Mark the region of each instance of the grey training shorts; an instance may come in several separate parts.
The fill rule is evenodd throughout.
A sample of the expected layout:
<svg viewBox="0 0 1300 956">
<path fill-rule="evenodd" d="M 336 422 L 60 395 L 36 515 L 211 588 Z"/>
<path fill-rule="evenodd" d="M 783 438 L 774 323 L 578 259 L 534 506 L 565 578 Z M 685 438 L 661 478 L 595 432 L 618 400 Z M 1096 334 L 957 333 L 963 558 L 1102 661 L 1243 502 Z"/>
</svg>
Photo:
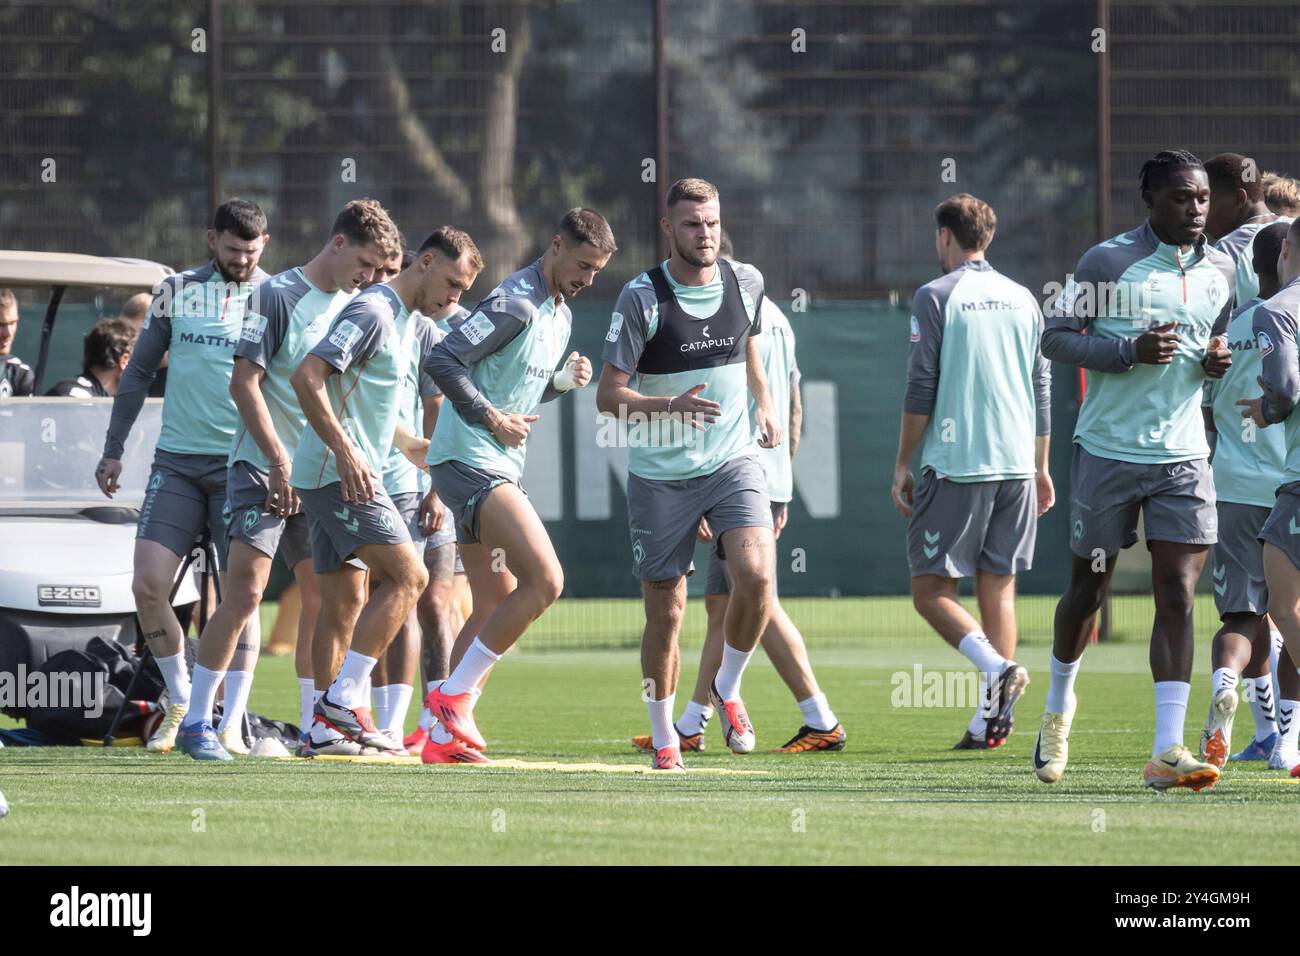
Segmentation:
<svg viewBox="0 0 1300 956">
<path fill-rule="evenodd" d="M 1283 551 L 1296 569 L 1300 571 L 1300 495 L 1287 491 L 1279 491 L 1272 509 L 1259 534 L 1259 541 L 1273 545 Z"/>
<path fill-rule="evenodd" d="M 1259 506 L 1220 501 L 1217 506 L 1218 522 L 1218 539 L 1213 549 L 1211 574 L 1216 607 L 1221 618 L 1229 614 L 1247 614 L 1262 616 L 1267 612 L 1268 594 L 1263 565 L 1263 547 L 1260 534 L 1270 513 L 1270 509 Z"/>
<path fill-rule="evenodd" d="M 228 538 L 240 540 L 272 558 L 280 550 L 287 566 L 291 569 L 311 555 L 308 539 L 307 518 L 301 513 L 282 518 L 265 510 L 269 484 L 268 474 L 243 461 L 238 461 L 229 466 L 227 476 L 226 503 Z"/>
<path fill-rule="evenodd" d="M 411 539 L 402 516 L 381 485 L 375 487 L 373 499 L 365 504 L 348 504 L 343 501 L 340 481 L 314 489 L 296 489 L 309 522 L 309 537 L 314 570 L 318 573 L 328 573 L 351 561 L 356 566 L 364 566 L 360 559 L 354 557 L 357 548 L 367 544 L 388 545 L 412 544 Z"/>
<path fill-rule="evenodd" d="M 515 480 L 503 474 L 478 468 L 456 460 L 450 460 L 429 466 L 429 474 L 440 498 L 449 511 L 457 542 L 461 544 L 479 543 L 479 515 L 481 506 L 493 488 L 506 483 L 518 484 Z"/>
<path fill-rule="evenodd" d="M 137 538 L 157 542 L 182 559 L 189 554 L 206 527 L 216 548 L 219 569 L 225 569 L 227 553 L 226 501 L 227 469 L 225 456 L 178 453 L 157 449 L 137 524 Z"/>
<path fill-rule="evenodd" d="M 1132 463 L 1094 456 L 1076 443 L 1074 450 L 1071 483 L 1071 549 L 1076 556 L 1092 559 L 1099 550 L 1108 558 L 1137 542 L 1137 518 L 1142 511 L 1146 540 L 1210 546 L 1217 540 L 1216 500 L 1211 467 L 1205 458 L 1164 464 Z"/>
<path fill-rule="evenodd" d="M 766 481 L 756 456 L 749 455 L 730 460 L 711 474 L 683 480 L 651 480 L 628 474 L 627 493 L 634 573 L 642 581 L 666 580 L 694 573 L 693 553 L 700 517 L 707 517 L 714 536 L 713 547 L 721 557 L 723 532 L 742 527 L 772 528 L 771 504 L 766 492 Z"/>
<path fill-rule="evenodd" d="M 949 578 L 973 577 L 981 570 L 998 575 L 1013 575 L 1031 567 L 1036 538 L 1037 520 L 1037 496 L 1033 478 L 964 482 L 939 477 L 930 469 L 925 469 L 913 497 L 913 511 L 907 530 L 908 557 L 911 576 L 930 575 Z"/>
</svg>

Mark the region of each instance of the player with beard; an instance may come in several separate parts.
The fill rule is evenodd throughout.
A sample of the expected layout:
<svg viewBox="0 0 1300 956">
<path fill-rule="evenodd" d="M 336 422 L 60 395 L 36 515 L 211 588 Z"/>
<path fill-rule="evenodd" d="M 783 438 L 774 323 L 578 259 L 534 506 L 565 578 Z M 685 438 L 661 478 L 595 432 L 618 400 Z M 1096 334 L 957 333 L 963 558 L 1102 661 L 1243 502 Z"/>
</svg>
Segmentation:
<svg viewBox="0 0 1300 956">
<path fill-rule="evenodd" d="M 721 221 L 718 188 L 702 179 L 682 179 L 670 186 L 661 228 L 672 244 L 670 258 L 627 283 L 619 296 L 607 335 L 597 408 L 628 426 L 629 470 L 627 489 L 633 571 L 641 583 L 646 619 L 641 651 L 643 690 L 651 724 L 652 768 L 670 771 L 683 769 L 680 738 L 672 719 L 680 665 L 678 644 L 697 529 L 706 518 L 731 581 L 721 660 L 710 692 L 728 747 L 739 754 L 752 751 L 756 738 L 740 693 L 741 676 L 771 617 L 775 552 L 772 516 L 767 484 L 756 451 L 781 445 L 781 428 L 768 389 L 757 336 L 761 331 L 762 275 L 752 266 L 720 259 Z"/>
<path fill-rule="evenodd" d="M 255 203 L 233 198 L 217 208 L 206 242 L 214 257 L 207 263 L 166 279 L 158 286 L 115 397 L 102 457 L 94 473 L 99 487 L 110 499 L 118 489 L 124 444 L 149 392 L 165 354 L 175 379 L 184 382 L 164 397 L 161 431 L 138 525 L 134 559 L 133 589 L 142 630 L 168 686 L 168 707 L 162 723 L 146 745 L 151 752 L 170 752 L 190 701 L 190 678 L 184 655 L 182 628 L 168 600 L 179 565 L 206 527 L 215 545 L 222 571 L 226 561 L 226 465 L 239 417 L 229 389 L 235 349 L 253 288 L 267 277 L 258 264 L 269 239 L 266 216 Z M 255 619 L 243 629 L 239 652 L 226 682 L 226 708 L 221 730 L 233 747 L 242 748 L 240 727 L 261 633 Z"/>
<path fill-rule="evenodd" d="M 226 504 L 228 518 L 229 568 L 223 599 L 201 634 L 190 712 L 177 738 L 179 747 L 197 760 L 227 760 L 230 756 L 210 725 L 214 697 L 237 650 L 237 636 L 256 615 L 278 549 L 300 585 L 299 659 L 313 651 L 312 638 L 320 597 L 310 560 L 305 516 L 300 514 L 298 497 L 289 483 L 292 459 L 307 422 L 289 380 L 300 361 L 325 335 L 332 321 L 401 244 L 396 228 L 379 203 L 367 199 L 348 202 L 334 221 L 329 240 L 312 260 L 268 279 L 255 289 L 240 335 L 228 389 L 239 412 L 239 422 L 229 451 Z M 312 656 L 312 676 L 323 672 Z"/>
</svg>

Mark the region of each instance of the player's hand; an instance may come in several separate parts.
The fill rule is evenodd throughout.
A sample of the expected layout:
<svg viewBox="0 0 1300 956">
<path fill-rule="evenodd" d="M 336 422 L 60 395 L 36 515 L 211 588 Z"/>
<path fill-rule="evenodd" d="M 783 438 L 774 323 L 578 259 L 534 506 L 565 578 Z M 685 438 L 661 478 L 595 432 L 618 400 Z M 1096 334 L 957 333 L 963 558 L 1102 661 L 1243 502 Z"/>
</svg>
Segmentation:
<svg viewBox="0 0 1300 956">
<path fill-rule="evenodd" d="M 101 491 L 106 497 L 111 499 L 121 486 L 119 481 L 122 468 L 121 460 L 102 458 L 95 469 L 95 479 Z"/>
<path fill-rule="evenodd" d="M 569 368 L 576 388 L 584 387 L 591 382 L 593 371 L 592 364 L 588 358 L 575 351 L 569 355 L 566 364 Z"/>
<path fill-rule="evenodd" d="M 763 448 L 775 448 L 780 444 L 782 437 L 782 431 L 778 420 L 770 405 L 760 406 L 756 409 L 755 421 L 760 433 L 758 444 Z"/>
<path fill-rule="evenodd" d="M 776 517 L 774 524 L 774 538 L 779 538 L 782 530 L 786 525 L 788 517 L 788 504 L 783 504 Z"/>
<path fill-rule="evenodd" d="M 1252 420 L 1260 428 L 1265 428 L 1271 424 L 1263 418 L 1263 395 L 1257 398 L 1236 400 L 1235 404 L 1242 409 L 1241 414 L 1242 418 Z M 1262 387 L 1263 383 L 1262 377 L 1257 377 L 1258 384 Z"/>
<path fill-rule="evenodd" d="M 1055 503 L 1055 493 L 1054 484 L 1048 471 L 1037 472 L 1035 477 L 1037 497 L 1037 516 L 1041 518 Z"/>
<path fill-rule="evenodd" d="M 1211 341 L 1201 364 L 1208 377 L 1215 379 L 1222 378 L 1231 366 L 1232 362 L 1231 352 L 1225 339 L 1221 336 L 1215 336 Z"/>
<path fill-rule="evenodd" d="M 714 536 L 706 518 L 702 517 L 697 530 L 697 537 L 700 542 L 706 543 L 712 541 Z"/>
<path fill-rule="evenodd" d="M 911 518 L 913 510 L 913 477 L 908 466 L 895 466 L 894 474 L 891 485 L 891 494 L 895 508 L 904 518 Z"/>
<path fill-rule="evenodd" d="M 508 447 L 520 447 L 524 444 L 530 433 L 532 423 L 538 420 L 538 415 L 503 414 L 491 433 L 504 445 Z"/>
<path fill-rule="evenodd" d="M 379 476 L 375 474 L 352 443 L 347 441 L 335 454 L 340 480 L 342 497 L 346 504 L 365 504 L 374 499 L 374 482 Z"/>
<path fill-rule="evenodd" d="M 289 482 L 291 467 L 288 461 L 269 466 L 268 472 L 268 494 L 265 506 L 265 511 L 282 518 L 287 518 L 298 512 L 300 504 L 297 494 Z"/>
<path fill-rule="evenodd" d="M 707 427 L 704 423 L 716 422 L 721 412 L 721 405 L 717 402 L 699 397 L 705 388 L 705 383 L 700 383 L 680 395 L 673 398 L 671 402 L 671 415 L 680 415 L 683 421 L 702 431 Z"/>
<path fill-rule="evenodd" d="M 394 443 L 398 449 L 407 460 L 416 467 L 427 471 L 426 459 L 430 445 L 430 439 L 417 436 L 397 435 L 394 439 Z"/>
<path fill-rule="evenodd" d="M 431 488 L 421 501 L 418 516 L 418 522 L 421 532 L 424 537 L 430 536 L 441 528 L 447 514 L 447 510 L 441 501 L 435 489 Z"/>
<path fill-rule="evenodd" d="M 1181 339 L 1173 330 L 1177 324 L 1172 322 L 1151 329 L 1136 339 L 1136 358 L 1139 363 L 1159 365 L 1171 363 Z"/>
</svg>

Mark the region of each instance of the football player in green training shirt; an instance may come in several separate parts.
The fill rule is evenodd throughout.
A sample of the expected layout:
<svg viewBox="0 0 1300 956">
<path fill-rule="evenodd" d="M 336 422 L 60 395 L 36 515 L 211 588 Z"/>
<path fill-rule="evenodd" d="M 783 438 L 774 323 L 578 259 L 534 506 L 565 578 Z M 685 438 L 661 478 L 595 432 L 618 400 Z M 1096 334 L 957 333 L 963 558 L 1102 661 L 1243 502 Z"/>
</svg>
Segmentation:
<svg viewBox="0 0 1300 956">
<path fill-rule="evenodd" d="M 778 540 L 787 520 L 793 492 L 792 464 L 798 445 L 802 419 L 799 370 L 796 362 L 794 333 L 785 315 L 770 297 L 764 295 L 759 306 L 763 332 L 759 339 L 763 365 L 776 413 L 788 446 L 756 449 L 771 503 L 774 535 Z M 771 618 L 759 643 L 794 697 L 804 720 L 796 735 L 775 752 L 790 754 L 842 750 L 847 736 L 818 684 L 802 634 L 783 607 L 777 594 L 777 574 L 774 568 Z M 709 696 L 721 660 L 727 607 L 731 589 L 724 563 L 714 548 L 710 550 L 705 579 L 706 634 L 693 694 L 674 725 L 684 752 L 705 750 L 705 728 L 715 712 Z M 719 255 L 734 266 L 734 251 L 726 229 L 722 230 Z M 654 752 L 653 735 L 636 735 L 631 742 L 639 751 Z M 698 536 L 705 544 L 713 540 L 712 528 L 702 519 Z M 757 409 L 751 395 L 750 414 Z"/>
<path fill-rule="evenodd" d="M 1286 457 L 1274 504 L 1258 538 L 1262 541 L 1269 614 L 1285 638 L 1285 650 L 1279 661 L 1279 683 L 1282 693 L 1278 708 L 1279 760 L 1269 762 L 1275 769 L 1290 764 L 1292 777 L 1300 776 L 1300 764 L 1295 763 L 1300 705 L 1294 681 L 1295 662 L 1300 660 L 1300 415 L 1294 410 L 1300 399 L 1300 353 L 1297 346 L 1300 323 L 1300 219 L 1289 224 L 1278 263 L 1280 289 L 1256 308 L 1252 316 L 1252 330 L 1260 356 L 1262 396 L 1238 400 L 1243 418 L 1251 418 L 1257 427 L 1266 428 L 1283 423 Z"/>
<path fill-rule="evenodd" d="M 1002 746 L 1013 727 L 1013 708 L 1029 681 L 1025 668 L 1016 663 L 1015 580 L 1032 565 L 1038 519 L 1053 505 L 1055 493 L 1048 469 L 1050 421 L 1050 365 L 1041 355 L 1042 313 L 1032 292 L 997 272 L 984 256 L 998 224 L 991 206 L 972 196 L 960 193 L 935 208 L 936 249 L 944 275 L 922 286 L 913 298 L 907 384 L 891 493 L 895 507 L 909 521 L 907 535 L 912 594 L 916 609 L 944 640 L 966 657 L 979 671 L 980 703 L 955 749 L 984 749 Z M 974 576 L 979 622 L 958 602 L 958 582 Z M 914 491 L 911 460 L 920 449 L 921 485 Z"/>
<path fill-rule="evenodd" d="M 100 489 L 110 498 L 117 488 L 124 445 L 166 354 L 177 386 L 164 398 L 162 427 L 138 524 L 133 583 L 139 621 L 168 687 L 168 707 L 161 725 L 146 745 L 150 752 L 169 752 L 189 707 L 192 685 L 183 649 L 183 634 L 168 598 L 179 566 L 206 527 L 216 548 L 223 577 L 227 556 L 225 506 L 228 456 L 239 416 L 228 390 L 235 349 L 253 287 L 268 278 L 258 265 L 269 238 L 265 213 L 253 202 L 233 198 L 217 208 L 207 239 L 212 261 L 165 280 L 157 289 L 115 397 L 102 458 L 95 471 Z M 242 716 L 256 663 L 260 632 L 256 619 L 245 625 L 227 677 L 221 733 L 233 749 L 243 752 Z"/>
<path fill-rule="evenodd" d="M 527 439 L 539 405 L 591 380 L 591 361 L 568 349 L 572 317 L 567 301 L 589 286 L 616 250 L 613 233 L 605 219 L 592 209 L 576 208 L 566 213 L 541 259 L 507 277 L 436 346 L 425 368 L 452 406 L 439 413 L 427 457 L 433 486 L 453 521 L 473 596 L 473 610 L 453 648 L 450 676 L 426 696 L 426 706 L 435 720 L 423 758 L 444 762 L 483 762 L 484 741 L 472 714 L 480 690 L 493 667 L 561 593 L 564 575 L 546 529 L 521 487 Z"/>
<path fill-rule="evenodd" d="M 412 611 L 429 578 L 409 532 L 409 517 L 401 514 L 381 482 L 408 395 L 402 382 L 427 360 L 435 342 L 432 323 L 413 313 L 439 312 L 471 287 L 484 263 L 470 236 L 459 230 L 443 226 L 424 239 L 412 264 L 389 283 L 377 285 L 360 294 L 337 316 L 329 332 L 302 361 L 291 380 L 311 429 L 304 432 L 295 456 L 291 481 L 308 516 L 314 569 L 320 578 L 321 607 L 312 647 L 327 650 L 338 668 L 315 676 L 332 681 L 317 703 L 308 742 L 311 753 L 335 753 L 348 744 L 393 753 L 403 752 L 400 735 L 394 739 L 374 726 L 366 690 L 374 667 Z M 368 571 L 379 581 L 368 595 Z"/>
<path fill-rule="evenodd" d="M 270 278 L 254 289 L 240 334 L 228 388 L 240 415 L 229 453 L 226 508 L 228 518 L 229 566 L 223 599 L 201 634 L 189 711 L 176 742 L 183 751 L 200 760 L 229 760 L 210 723 L 213 700 L 235 649 L 236 637 L 257 612 L 278 548 L 300 586 L 302 604 L 298 651 L 298 676 L 313 676 L 311 636 L 320 599 L 310 560 L 306 522 L 289 479 L 294 453 L 306 423 L 289 378 L 303 357 L 325 334 L 334 318 L 400 243 L 398 232 L 383 208 L 374 200 L 357 200 L 347 203 L 334 221 L 329 241 L 311 261 Z M 172 389 L 182 382 L 173 376 Z"/>
<path fill-rule="evenodd" d="M 775 558 L 772 512 L 758 450 L 780 446 L 782 429 L 768 390 L 757 337 L 761 330 L 762 275 L 752 266 L 719 258 L 721 223 L 718 188 L 703 179 L 681 179 L 670 187 L 661 228 L 670 241 L 671 257 L 627 283 L 618 298 L 607 335 L 597 408 L 627 426 L 629 469 L 627 489 L 633 572 L 641 582 L 646 621 L 641 654 L 643 693 L 651 724 L 652 768 L 668 771 L 684 769 L 672 714 L 679 671 L 678 641 L 697 530 L 706 518 L 729 574 L 732 590 L 724 623 L 724 647 L 709 698 L 719 714 L 726 744 L 736 753 L 751 752 L 756 737 L 739 692 L 742 674 L 770 619 Z"/>
<path fill-rule="evenodd" d="M 1283 479 L 1286 450 L 1283 429 L 1261 428 L 1241 416 L 1241 402 L 1258 396 L 1263 361 L 1252 330 L 1256 310 L 1279 290 L 1277 262 L 1289 223 L 1272 223 L 1252 237 L 1253 274 L 1258 276 L 1259 294 L 1234 310 L 1225 334 L 1234 359 L 1225 377 L 1206 383 L 1204 408 L 1207 431 L 1216 434 L 1212 462 L 1217 499 L 1218 539 L 1212 553 L 1212 588 L 1222 624 L 1212 644 L 1211 706 L 1201 742 L 1201 757 L 1221 768 L 1227 760 L 1266 760 L 1276 769 L 1290 769 L 1298 763 L 1293 739 L 1288 748 L 1278 730 L 1274 701 L 1297 699 L 1297 678 L 1293 667 L 1279 668 L 1280 659 L 1290 660 L 1280 648 L 1281 634 L 1272 628 L 1266 614 L 1269 601 L 1260 535 Z M 1255 721 L 1255 734 L 1245 749 L 1229 758 L 1238 682 L 1243 676 L 1249 682 L 1248 693 Z M 1288 705 L 1283 719 L 1290 725 L 1292 710 Z M 1273 674 L 1280 685 L 1275 695 Z"/>
<path fill-rule="evenodd" d="M 1195 585 L 1216 535 L 1215 493 L 1200 402 L 1205 379 L 1223 377 L 1232 360 L 1222 336 L 1232 307 L 1234 271 L 1231 258 L 1211 247 L 1204 234 L 1210 191 L 1205 169 L 1192 153 L 1164 150 L 1142 166 L 1139 188 L 1150 215 L 1143 225 L 1089 249 L 1080 260 L 1047 325 L 1041 349 L 1048 358 L 1087 369 L 1087 394 L 1076 423 L 1071 484 L 1071 581 L 1056 610 L 1048 698 L 1032 763 L 1040 781 L 1059 781 L 1068 762 L 1068 735 L 1077 708 L 1073 682 L 1121 549 L 1135 544 L 1140 511 L 1151 556 L 1155 612 L 1150 657 L 1155 686 L 1156 726 L 1151 758 L 1143 772 L 1143 783 L 1159 791 L 1178 786 L 1198 790 L 1217 782 L 1219 769 L 1199 759 L 1182 743 L 1193 662 L 1193 610 Z"/>
</svg>

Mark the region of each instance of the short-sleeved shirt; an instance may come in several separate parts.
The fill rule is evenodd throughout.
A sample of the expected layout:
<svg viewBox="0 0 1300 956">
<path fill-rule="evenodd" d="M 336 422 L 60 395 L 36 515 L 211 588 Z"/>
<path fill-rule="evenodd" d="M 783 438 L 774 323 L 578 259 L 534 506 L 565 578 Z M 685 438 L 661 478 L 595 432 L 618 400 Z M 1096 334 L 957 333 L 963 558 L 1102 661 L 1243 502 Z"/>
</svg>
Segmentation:
<svg viewBox="0 0 1300 956">
<path fill-rule="evenodd" d="M 1262 373 L 1262 362 L 1253 331 L 1254 314 L 1262 301 L 1256 297 L 1234 312 L 1225 332 L 1232 355 L 1232 364 L 1222 379 L 1208 379 L 1205 388 L 1206 403 L 1211 407 L 1217 436 L 1212 464 L 1217 501 L 1272 508 L 1277 487 L 1281 484 L 1286 455 L 1285 431 L 1279 427 L 1258 428 L 1253 421 L 1242 417 L 1237 400 L 1257 398 L 1260 394 L 1258 378 Z"/>
<path fill-rule="evenodd" d="M 431 319 L 416 311 L 410 319 L 415 331 L 408 339 L 407 362 L 403 370 L 398 418 L 398 424 L 413 435 L 423 435 L 423 400 L 440 394 L 437 385 L 422 370 L 423 359 L 446 334 Z M 397 449 L 391 447 L 383 472 L 384 487 L 390 496 L 411 493 L 424 493 L 428 487 L 427 474 L 413 464 Z"/>
<path fill-rule="evenodd" d="M 506 278 L 467 316 L 451 323 L 452 331 L 434 348 L 434 358 L 443 353 L 467 369 L 469 380 L 481 398 L 503 413 L 530 415 L 542 401 L 556 369 L 566 354 L 572 326 L 572 315 L 567 303 L 550 295 L 539 260 Z M 499 442 L 481 422 L 466 418 L 472 410 L 444 401 L 432 438 L 427 461 L 431 466 L 452 460 L 520 480 L 526 460 L 526 446 L 508 447 Z M 447 399 L 456 398 L 447 390 Z"/>
<path fill-rule="evenodd" d="M 645 395 L 676 396 L 699 384 L 706 385 L 700 396 L 722 405 L 718 420 L 688 438 L 648 420 L 628 424 L 629 471 L 647 480 L 682 480 L 710 474 L 734 458 L 754 453 L 754 430 L 749 411 L 746 363 L 741 349 L 738 360 L 719 365 L 705 349 L 700 351 L 698 364 L 687 362 L 686 369 L 663 374 L 642 373 L 637 369 L 643 354 L 660 327 L 658 296 L 649 272 L 643 272 L 624 286 L 615 305 L 603 352 L 604 361 L 632 376 L 631 386 Z M 721 311 L 724 293 L 723 262 L 719 262 L 711 281 L 701 286 L 686 286 L 674 280 L 665 261 L 661 270 L 681 313 L 698 323 L 700 344 L 709 344 L 709 320 Z M 762 326 L 759 305 L 763 297 L 763 277 L 753 266 L 739 262 L 731 262 L 743 308 L 751 323 L 748 335 L 760 334 Z"/>
<path fill-rule="evenodd" d="M 1159 239 L 1148 223 L 1090 248 L 1080 260 L 1048 323 L 1045 343 L 1056 327 L 1086 332 L 1086 338 L 1114 344 L 1122 358 L 1116 371 L 1086 370 L 1087 393 L 1077 420 L 1074 440 L 1093 456 L 1134 463 L 1165 464 L 1208 457 L 1209 451 L 1200 407 L 1206 374 L 1201 363 L 1213 333 L 1225 330 L 1232 306 L 1235 271 L 1231 259 L 1208 244 L 1203 235 L 1188 253 Z M 1134 341 L 1149 329 L 1174 322 L 1181 340 L 1170 365 L 1136 363 Z"/>
<path fill-rule="evenodd" d="M 968 261 L 921 287 L 914 297 L 911 317 L 906 412 L 929 416 L 921 450 L 921 467 L 957 483 L 1031 478 L 1035 472 L 1035 436 L 1047 434 L 1050 427 L 1050 365 L 1039 353 L 1044 319 L 1033 293 L 995 270 L 986 260 Z"/>
<path fill-rule="evenodd" d="M 392 448 L 393 435 L 404 403 L 404 380 L 432 347 L 432 322 L 414 321 L 396 291 L 382 283 L 360 293 L 337 315 L 328 332 L 308 353 L 325 361 L 340 374 L 328 377 L 325 386 L 330 406 L 345 432 L 374 472 L 381 475 Z M 315 430 L 307 426 L 298 445 L 290 483 L 297 488 L 320 488 L 340 481 L 336 458 Z"/>
<path fill-rule="evenodd" d="M 260 388 L 277 435 L 289 455 L 293 456 L 307 424 L 290 381 L 291 376 L 303 359 L 326 334 L 335 318 L 356 294 L 340 291 L 329 293 L 315 287 L 298 266 L 277 275 L 256 287 L 234 355 L 250 360 L 266 370 Z M 269 469 L 269 463 L 241 420 L 238 426 L 229 462 L 244 461 L 264 472 Z"/>
<path fill-rule="evenodd" d="M 765 296 L 759 306 L 764 333 L 759 337 L 760 353 L 772 401 L 782 433 L 788 438 L 775 448 L 758 448 L 758 458 L 766 479 L 769 498 L 775 502 L 789 502 L 793 495 L 793 481 L 789 437 L 792 391 L 800 382 L 800 373 L 796 362 L 795 335 L 785 314 L 771 299 Z M 757 404 L 752 395 L 748 398 L 751 418 L 756 414 Z"/>
<path fill-rule="evenodd" d="M 155 373 L 164 351 L 168 356 L 168 370 L 181 385 L 165 396 L 158 448 L 175 453 L 213 455 L 229 454 L 240 419 L 229 390 L 234 357 L 251 293 L 270 276 L 258 269 L 252 282 L 227 283 L 214 261 L 204 265 L 167 278 L 160 284 L 144 320 L 132 362 L 147 361 Z"/>
</svg>

